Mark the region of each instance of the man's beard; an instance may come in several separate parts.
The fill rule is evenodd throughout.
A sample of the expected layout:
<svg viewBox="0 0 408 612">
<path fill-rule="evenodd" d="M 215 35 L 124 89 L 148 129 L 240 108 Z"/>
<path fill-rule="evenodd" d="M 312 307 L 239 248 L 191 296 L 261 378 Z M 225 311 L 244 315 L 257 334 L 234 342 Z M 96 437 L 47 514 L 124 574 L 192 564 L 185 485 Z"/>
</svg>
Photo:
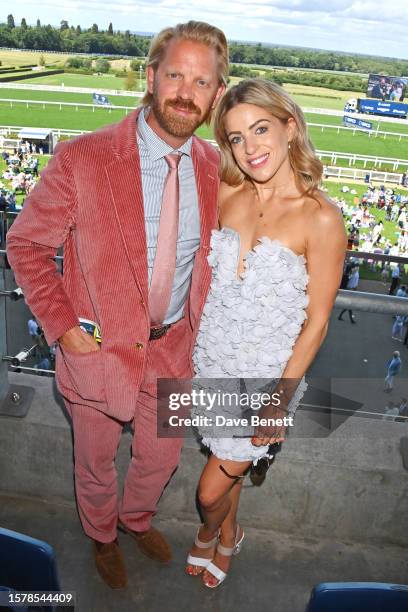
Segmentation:
<svg viewBox="0 0 408 612">
<path fill-rule="evenodd" d="M 191 100 L 187 100 L 180 98 L 166 99 L 161 105 L 155 92 L 154 91 L 151 108 L 157 121 L 161 128 L 174 137 L 189 138 L 195 131 L 207 118 L 210 112 L 210 108 L 202 117 L 202 112 L 200 108 L 195 105 Z M 191 112 L 192 116 L 184 117 L 171 111 L 171 108 L 176 106 Z"/>
</svg>

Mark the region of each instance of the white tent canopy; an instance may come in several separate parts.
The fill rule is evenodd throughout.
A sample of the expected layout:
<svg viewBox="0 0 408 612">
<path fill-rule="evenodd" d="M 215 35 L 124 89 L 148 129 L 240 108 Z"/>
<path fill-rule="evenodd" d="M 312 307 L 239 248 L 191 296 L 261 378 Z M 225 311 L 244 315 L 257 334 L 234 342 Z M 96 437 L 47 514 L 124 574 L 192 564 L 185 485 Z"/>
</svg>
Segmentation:
<svg viewBox="0 0 408 612">
<path fill-rule="evenodd" d="M 52 130 L 45 128 L 22 128 L 18 134 L 18 137 L 23 140 L 25 139 L 28 140 L 32 139 L 35 140 L 47 140 Z"/>
</svg>

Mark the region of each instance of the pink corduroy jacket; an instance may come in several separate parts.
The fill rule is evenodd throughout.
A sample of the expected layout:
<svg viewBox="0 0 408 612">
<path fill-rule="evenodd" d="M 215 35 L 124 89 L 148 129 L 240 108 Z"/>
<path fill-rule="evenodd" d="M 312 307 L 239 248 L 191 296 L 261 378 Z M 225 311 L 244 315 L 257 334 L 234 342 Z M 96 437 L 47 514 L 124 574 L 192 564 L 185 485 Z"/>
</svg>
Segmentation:
<svg viewBox="0 0 408 612">
<path fill-rule="evenodd" d="M 23 208 L 7 235 L 7 255 L 17 283 L 23 290 L 26 301 L 43 328 L 48 343 L 52 343 L 66 331 L 77 324 L 80 316 L 100 324 L 102 339 L 101 351 L 79 355 L 57 352 L 56 379 L 61 392 L 69 401 L 78 402 L 84 388 L 92 390 L 84 403 L 123 421 L 131 420 L 144 371 L 149 331 L 147 254 L 140 166 L 136 137 L 137 109 L 120 122 L 58 145 L 38 184 L 27 198 Z M 216 227 L 219 155 L 212 146 L 197 137 L 193 137 L 192 155 L 198 192 L 201 228 L 200 246 L 195 258 L 190 291 L 185 310 L 185 315 L 192 330 L 190 356 L 210 282 L 211 272 L 207 261 L 211 230 Z M 62 244 L 64 248 L 63 277 L 58 273 L 53 259 Z"/>
</svg>

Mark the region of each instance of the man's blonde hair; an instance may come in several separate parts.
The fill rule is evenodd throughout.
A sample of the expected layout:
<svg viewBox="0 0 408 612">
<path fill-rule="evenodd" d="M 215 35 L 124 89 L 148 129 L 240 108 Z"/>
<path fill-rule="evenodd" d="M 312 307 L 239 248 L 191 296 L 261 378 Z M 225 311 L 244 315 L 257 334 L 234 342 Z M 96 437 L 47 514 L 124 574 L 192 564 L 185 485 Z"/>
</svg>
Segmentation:
<svg viewBox="0 0 408 612">
<path fill-rule="evenodd" d="M 227 40 L 224 34 L 220 29 L 205 22 L 193 21 L 166 28 L 157 34 L 153 39 L 150 46 L 148 57 L 146 62 L 146 66 L 150 66 L 156 71 L 165 54 L 169 43 L 173 40 L 186 40 L 198 42 L 214 49 L 218 59 L 218 79 L 220 85 L 226 85 L 229 65 L 228 50 Z M 142 106 L 150 106 L 152 101 L 152 94 L 146 91 L 142 100 Z"/>
</svg>

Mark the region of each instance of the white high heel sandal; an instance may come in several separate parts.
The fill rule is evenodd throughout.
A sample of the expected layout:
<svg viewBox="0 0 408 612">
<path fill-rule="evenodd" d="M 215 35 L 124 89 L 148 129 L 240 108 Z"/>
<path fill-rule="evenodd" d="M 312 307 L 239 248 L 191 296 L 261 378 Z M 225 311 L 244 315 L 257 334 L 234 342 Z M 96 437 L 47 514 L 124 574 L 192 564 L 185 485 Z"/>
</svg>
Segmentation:
<svg viewBox="0 0 408 612">
<path fill-rule="evenodd" d="M 237 555 L 240 552 L 245 534 L 242 528 L 242 535 L 238 541 L 238 537 L 240 528 L 238 524 L 235 539 L 235 543 L 233 547 L 226 547 L 218 543 L 217 547 L 217 551 L 221 553 L 222 555 L 227 556 Z M 213 576 L 219 581 L 215 584 L 210 584 L 203 580 L 203 583 L 209 588 L 215 588 L 219 586 L 225 579 L 227 577 L 227 573 L 222 570 L 211 561 L 205 568 Z"/>
<path fill-rule="evenodd" d="M 216 545 L 218 541 L 219 535 L 219 530 L 214 538 L 207 542 L 202 542 L 198 536 L 201 525 L 197 530 L 195 538 L 194 543 L 198 548 L 204 549 L 208 549 Z M 187 558 L 187 564 L 203 568 L 204 571 L 211 562 L 211 559 L 207 558 L 197 557 L 189 554 Z M 199 572 L 198 574 L 191 574 L 186 570 L 187 575 L 199 575 L 203 572 Z"/>
</svg>

